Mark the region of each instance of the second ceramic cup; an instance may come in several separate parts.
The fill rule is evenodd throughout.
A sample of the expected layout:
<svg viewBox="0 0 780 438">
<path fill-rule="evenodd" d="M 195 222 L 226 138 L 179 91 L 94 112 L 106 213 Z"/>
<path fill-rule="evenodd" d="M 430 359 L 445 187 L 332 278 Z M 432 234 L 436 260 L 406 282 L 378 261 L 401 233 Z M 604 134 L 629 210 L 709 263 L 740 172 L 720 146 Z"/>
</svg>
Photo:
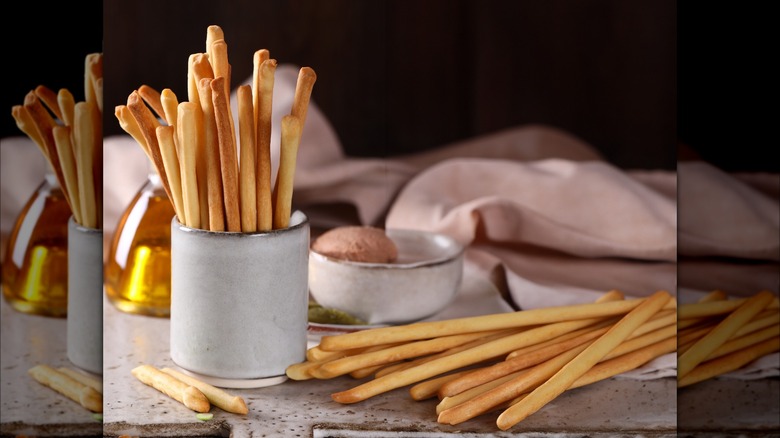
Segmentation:
<svg viewBox="0 0 780 438">
<path fill-rule="evenodd" d="M 292 215 L 289 228 L 260 233 L 213 232 L 183 226 L 174 217 L 171 227 L 171 330 L 170 339 L 171 357 L 178 366 L 218 386 L 227 387 L 263 386 L 263 379 L 283 381 L 287 366 L 305 359 L 308 319 L 308 253 L 310 233 L 308 219 L 302 212 L 297 211 Z"/>
</svg>

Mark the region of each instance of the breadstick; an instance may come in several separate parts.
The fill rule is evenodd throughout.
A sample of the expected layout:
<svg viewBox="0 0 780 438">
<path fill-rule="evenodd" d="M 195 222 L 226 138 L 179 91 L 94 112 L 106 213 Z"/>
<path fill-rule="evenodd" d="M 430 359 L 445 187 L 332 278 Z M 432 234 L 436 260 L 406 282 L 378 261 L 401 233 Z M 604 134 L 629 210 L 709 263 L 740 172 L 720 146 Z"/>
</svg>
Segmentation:
<svg viewBox="0 0 780 438">
<path fill-rule="evenodd" d="M 707 362 L 702 363 L 698 365 L 684 376 L 678 380 L 678 388 L 688 386 L 741 368 L 746 365 L 763 356 L 780 350 L 780 337 L 775 337 L 754 345 Z"/>
<path fill-rule="evenodd" d="M 728 354 L 759 343 L 763 341 L 780 335 L 780 325 L 775 325 L 754 332 L 741 337 L 733 338 L 723 344 L 706 357 L 706 362 Z"/>
<path fill-rule="evenodd" d="M 294 116 L 299 119 L 302 127 L 304 126 L 306 120 L 308 108 L 312 91 L 317 78 L 316 74 L 312 68 L 308 67 L 302 67 L 299 71 L 291 113 Z"/>
<path fill-rule="evenodd" d="M 676 327 L 670 324 L 668 326 L 635 337 L 631 336 L 603 357 L 601 362 L 608 360 L 624 355 L 628 354 L 669 338 L 674 337 L 676 340 Z"/>
<path fill-rule="evenodd" d="M 56 391 L 70 399 L 78 403 L 85 408 L 93 412 L 103 412 L 102 395 L 94 389 L 46 365 L 40 364 L 29 369 L 28 374 L 34 379 L 40 383 Z"/>
<path fill-rule="evenodd" d="M 410 387 L 409 392 L 412 399 L 418 401 L 436 397 L 442 385 L 448 382 L 456 379 L 470 372 L 470 370 L 464 370 L 444 375 L 420 382 Z"/>
<path fill-rule="evenodd" d="M 209 25 L 207 28 L 206 44 L 206 48 L 207 54 L 209 59 L 214 59 L 212 47 L 213 43 L 218 40 L 224 40 L 224 33 L 221 27 L 217 25 Z"/>
<path fill-rule="evenodd" d="M 95 132 L 93 128 L 93 111 L 97 113 L 97 108 L 89 102 L 80 102 L 75 105 L 74 114 L 73 146 L 76 164 L 79 198 L 81 210 L 81 225 L 90 228 L 97 228 L 97 211 L 95 187 L 93 168 L 95 150 L 100 144 L 101 139 L 95 137 Z"/>
<path fill-rule="evenodd" d="M 257 212 L 256 179 L 256 153 L 254 119 L 252 97 L 252 87 L 248 85 L 242 85 L 237 89 L 240 147 L 239 187 L 240 199 L 241 227 L 243 232 L 256 232 L 258 223 Z"/>
<path fill-rule="evenodd" d="M 447 424 L 457 424 L 482 414 L 503 403 L 534 389 L 561 370 L 565 365 L 596 341 L 589 341 L 550 359 L 527 370 L 521 370 L 470 389 L 452 397 L 445 403 L 446 398 L 442 399 L 441 408 L 437 407 L 438 416 L 437 422 Z"/>
<path fill-rule="evenodd" d="M 103 384 L 102 380 L 78 371 L 68 368 L 64 367 L 60 367 L 56 370 L 77 381 L 94 389 L 101 394 L 103 393 Z"/>
<path fill-rule="evenodd" d="M 658 291 L 649 297 L 612 327 L 609 331 L 600 337 L 547 381 L 538 387 L 520 402 L 504 411 L 497 419 L 497 426 L 505 431 L 536 411 L 563 392 L 578 378 L 584 374 L 624 340 L 637 328 L 662 308 L 672 298 L 667 291 Z"/>
<path fill-rule="evenodd" d="M 584 336 L 595 331 L 602 334 L 607 329 L 618 321 L 618 318 L 607 318 L 593 325 L 571 332 L 567 333 L 549 340 L 513 351 L 506 356 L 505 360 L 510 360 L 553 345 L 568 341 L 574 338 Z"/>
<path fill-rule="evenodd" d="M 160 97 L 160 102 L 165 116 L 164 117 L 168 124 L 172 126 L 177 123 L 178 117 L 178 99 L 174 92 L 170 88 L 166 88 L 162 90 Z"/>
<path fill-rule="evenodd" d="M 265 54 L 262 50 L 255 53 L 254 59 L 256 74 L 253 91 L 254 97 L 256 131 L 257 171 L 257 179 L 256 192 L 257 196 L 258 230 L 267 231 L 273 228 L 271 184 L 272 177 L 270 145 L 271 141 L 274 76 L 277 64 L 275 59 L 263 59 Z"/>
<path fill-rule="evenodd" d="M 564 321 L 592 318 L 599 318 L 625 314 L 644 302 L 644 298 L 600 303 L 591 303 L 526 310 L 508 313 L 502 313 L 450 319 L 451 320 L 418 322 L 401 326 L 392 326 L 369 329 L 345 334 L 322 336 L 319 348 L 325 350 L 335 350 L 348 349 L 384 343 L 400 342 L 430 338 L 447 335 L 553 323 Z"/>
<path fill-rule="evenodd" d="M 604 334 L 610 327 L 601 327 L 594 330 L 588 331 L 576 337 L 556 343 L 523 355 L 516 356 L 512 358 L 472 372 L 460 379 L 450 382 L 442 387 L 440 392 L 440 396 L 453 396 L 466 390 L 517 371 L 539 364 L 596 338 Z"/>
<path fill-rule="evenodd" d="M 174 377 L 161 371 L 150 365 L 141 365 L 132 369 L 131 372 L 135 377 L 143 383 L 165 394 L 183 404 L 188 408 L 197 412 L 204 413 L 210 411 L 210 404 L 207 398 L 200 390 L 193 386 L 189 385 Z"/>
<path fill-rule="evenodd" d="M 58 91 L 57 98 L 57 102 L 60 109 L 61 119 L 65 126 L 72 126 L 74 123 L 74 114 L 75 100 L 72 94 L 68 90 L 63 88 Z"/>
<path fill-rule="evenodd" d="M 58 156 L 63 169 L 64 181 L 64 187 L 69 194 L 72 204 L 71 211 L 77 223 L 83 223 L 79 194 L 77 170 L 73 154 L 73 150 L 70 137 L 71 128 L 67 126 L 58 126 L 53 129 L 53 133 Z"/>
<path fill-rule="evenodd" d="M 427 340 L 408 343 L 393 347 L 385 348 L 376 351 L 358 354 L 331 361 L 322 365 L 311 372 L 315 377 L 325 379 L 340 376 L 362 368 L 380 365 L 439 352 L 457 346 L 494 334 L 494 332 L 485 332 L 446 336 Z"/>
<path fill-rule="evenodd" d="M 691 318 L 698 318 L 721 315 L 733 312 L 737 308 L 747 300 L 745 297 L 740 299 L 716 301 L 710 301 L 698 303 L 683 304 L 679 306 L 678 313 L 678 319 L 683 320 Z"/>
<path fill-rule="evenodd" d="M 170 368 L 165 367 L 160 370 L 183 382 L 200 390 L 206 396 L 210 403 L 228 412 L 244 415 L 248 413 L 247 405 L 242 397 L 229 394 L 223 390 L 215 387 L 209 384 Z"/>
<path fill-rule="evenodd" d="M 300 143 L 302 125 L 297 117 L 290 115 L 282 117 L 281 126 L 281 137 L 280 160 L 276 183 L 274 188 L 275 196 L 273 208 L 273 228 L 276 229 L 288 228 L 291 213 L 295 170 L 296 165 L 298 148 Z"/>
<path fill-rule="evenodd" d="M 64 121 L 64 117 L 58 103 L 57 94 L 50 89 L 43 85 L 38 85 L 34 91 L 35 94 L 43 103 L 55 116 L 56 118 Z"/>
<path fill-rule="evenodd" d="M 405 361 L 398 364 L 386 366 L 381 369 L 376 371 L 375 377 L 380 377 L 387 374 L 416 366 L 442 357 L 449 356 L 456 353 L 467 350 L 503 337 L 518 333 L 524 329 L 511 329 L 494 332 L 495 334 L 483 337 L 467 343 L 446 350 L 440 353 L 430 355 L 409 361 Z M 490 360 L 494 358 L 486 358 L 486 360 Z"/>
<path fill-rule="evenodd" d="M 175 120 L 170 120 L 166 118 L 165 110 L 161 100 L 161 94 L 156 90 L 145 84 L 138 87 L 138 93 L 144 101 L 154 112 L 157 116 L 169 125 L 175 123 Z"/>
<path fill-rule="evenodd" d="M 122 129 L 130 135 L 141 147 L 151 162 L 154 163 L 152 155 L 145 137 L 141 131 L 141 129 L 136 120 L 125 105 L 119 105 L 115 107 L 115 116 L 118 120 Z"/>
<path fill-rule="evenodd" d="M 212 67 L 214 74 L 214 79 L 222 77 L 223 81 L 222 85 L 227 109 L 231 108 L 230 100 L 231 86 L 231 70 L 228 58 L 228 47 L 224 38 L 214 40 L 211 44 L 209 55 L 209 61 Z M 230 132 L 232 136 L 232 141 L 234 148 L 237 143 L 236 138 L 235 127 L 232 111 L 228 110 L 226 114 L 231 128 Z"/>
<path fill-rule="evenodd" d="M 239 198 L 238 169 L 234 139 L 234 127 L 231 120 L 230 109 L 225 90 L 225 78 L 218 76 L 210 84 L 219 144 L 219 153 L 221 168 L 222 183 L 224 195 L 225 214 L 227 225 L 227 230 L 233 232 L 241 232 Z"/>
<path fill-rule="evenodd" d="M 684 376 L 716 349 L 730 338 L 737 330 L 748 322 L 756 315 L 764 309 L 774 299 L 774 295 L 767 291 L 762 291 L 751 297 L 745 301 L 735 310 L 707 334 L 700 339 L 684 353 L 678 358 L 678 379 Z M 708 303 L 709 304 L 716 304 L 720 302 Z"/>
<path fill-rule="evenodd" d="M 137 91 L 132 91 L 128 98 L 126 105 L 136 122 L 148 148 L 148 152 L 160 178 L 164 189 L 169 199 L 173 199 L 168 182 L 168 178 L 164 168 L 162 157 L 156 137 L 156 129 L 160 124 L 151 111 L 142 100 Z"/>
<path fill-rule="evenodd" d="M 181 224 L 186 224 L 190 223 L 187 217 L 182 191 L 181 172 L 180 162 L 177 155 L 175 143 L 176 129 L 174 126 L 159 126 L 156 132 L 161 151 L 166 172 L 169 178 L 169 184 L 173 197 L 171 200 L 177 217 Z"/>
<path fill-rule="evenodd" d="M 332 399 L 340 403 L 354 403 L 397 388 L 418 382 L 437 375 L 459 368 L 481 362 L 489 358 L 499 356 L 527 345 L 531 345 L 561 334 L 582 328 L 597 322 L 592 319 L 585 319 L 544 325 L 502 338 L 450 356 L 443 357 L 421 365 L 376 378 L 349 390 L 335 393 L 331 395 Z"/>
<path fill-rule="evenodd" d="M 45 158 L 48 160 L 48 153 L 45 146 L 43 138 L 40 135 L 34 121 L 29 112 L 23 105 L 14 105 L 12 108 L 12 117 L 15 119 L 17 127 L 36 143 L 36 144 L 42 152 Z"/>
<path fill-rule="evenodd" d="M 57 155 L 56 148 L 53 137 L 53 129 L 57 124 L 35 95 L 31 90 L 25 97 L 23 106 L 29 115 L 22 115 L 24 122 L 30 121 L 31 129 L 36 132 L 35 136 L 30 138 L 41 139 L 39 144 L 45 157 L 49 162 L 57 179 L 63 188 L 64 175 Z M 63 195 L 69 205 L 72 205 L 69 194 L 63 190 Z"/>
<path fill-rule="evenodd" d="M 742 336 L 755 331 L 774 325 L 780 324 L 780 314 L 779 312 L 772 310 L 762 312 L 742 327 L 735 332 L 732 338 Z"/>
<path fill-rule="evenodd" d="M 581 377 L 576 380 L 568 389 L 572 389 L 600 381 L 637 368 L 652 360 L 665 354 L 674 352 L 676 345 L 676 339 L 672 336 L 629 353 L 607 360 L 601 362 L 593 367 Z"/>
<path fill-rule="evenodd" d="M 198 88 L 203 118 L 205 146 L 204 151 L 205 155 L 209 218 L 209 230 L 214 231 L 225 231 L 224 198 L 221 177 L 221 169 L 219 143 L 214 108 L 212 101 L 211 79 L 204 78 L 199 81 Z"/>
<path fill-rule="evenodd" d="M 98 92 L 96 89 L 95 78 L 102 78 L 102 54 L 98 53 L 87 54 L 85 58 L 85 98 L 86 102 L 94 103 L 95 105 L 99 107 L 99 103 L 102 99 L 98 97 Z"/>
<path fill-rule="evenodd" d="M 178 105 L 177 135 L 179 147 L 182 153 L 180 159 L 183 208 L 188 221 L 187 226 L 193 228 L 200 228 L 200 210 L 196 169 L 196 154 L 199 147 L 200 137 L 198 133 L 200 110 L 197 104 L 192 102 L 183 102 Z"/>
</svg>

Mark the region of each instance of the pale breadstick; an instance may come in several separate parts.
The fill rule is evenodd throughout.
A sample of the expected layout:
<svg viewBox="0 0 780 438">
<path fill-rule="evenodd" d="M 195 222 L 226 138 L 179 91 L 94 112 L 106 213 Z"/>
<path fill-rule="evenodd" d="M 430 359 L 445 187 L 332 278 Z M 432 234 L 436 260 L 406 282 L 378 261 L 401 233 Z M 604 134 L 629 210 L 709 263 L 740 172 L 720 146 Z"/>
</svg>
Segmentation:
<svg viewBox="0 0 780 438">
<path fill-rule="evenodd" d="M 98 220 L 94 177 L 93 170 L 95 150 L 100 144 L 101 139 L 95 138 L 96 133 L 93 128 L 94 112 L 97 112 L 97 106 L 88 102 L 80 102 L 75 105 L 74 114 L 73 144 L 75 157 L 79 192 L 79 201 L 81 209 L 81 225 L 90 228 L 97 228 Z"/>
<path fill-rule="evenodd" d="M 198 88 L 203 117 L 205 148 L 204 148 L 206 167 L 206 174 L 209 217 L 209 230 L 214 231 L 225 231 L 224 197 L 221 176 L 221 167 L 218 135 L 212 98 L 211 83 L 212 79 L 204 78 L 199 81 Z"/>
<path fill-rule="evenodd" d="M 430 338 L 447 335 L 553 323 L 564 321 L 592 318 L 600 318 L 625 314 L 644 302 L 644 298 L 600 303 L 592 303 L 534 309 L 512 312 L 451 319 L 449 320 L 420 322 L 404 325 L 375 328 L 344 334 L 322 336 L 319 348 L 325 350 L 335 350 L 348 349 L 384 343 L 400 342 Z"/>
<path fill-rule="evenodd" d="M 181 170 L 182 197 L 188 228 L 201 228 L 199 198 L 196 171 L 196 154 L 199 147 L 200 137 L 198 133 L 198 127 L 201 123 L 199 106 L 192 102 L 181 102 L 178 108 L 178 117 L 176 130 L 179 147 L 182 153 L 179 159 Z"/>
<path fill-rule="evenodd" d="M 325 351 L 316 346 L 307 349 L 306 355 L 306 359 L 310 361 L 321 360 L 329 358 L 340 357 L 345 357 L 351 355 L 357 354 L 363 352 L 367 348 L 360 348 L 352 350 L 332 351 Z"/>
<path fill-rule="evenodd" d="M 132 369 L 131 372 L 135 377 L 143 383 L 167 395 L 177 401 L 183 404 L 188 408 L 197 412 L 204 413 L 210 411 L 210 404 L 207 398 L 200 390 L 193 386 L 189 385 L 174 377 L 161 371 L 150 365 L 141 365 Z"/>
<path fill-rule="evenodd" d="M 328 362 L 312 371 L 313 377 L 324 379 L 340 376 L 362 368 L 389 363 L 439 352 L 494 334 L 496 332 L 482 332 L 440 337 L 428 340 L 413 342 L 369 352 L 346 357 Z"/>
<path fill-rule="evenodd" d="M 144 101 L 154 112 L 157 116 L 169 125 L 175 123 L 175 120 L 170 120 L 166 118 L 165 110 L 162 103 L 160 92 L 145 84 L 138 87 L 138 93 Z"/>
<path fill-rule="evenodd" d="M 103 384 L 102 379 L 97 378 L 79 371 L 69 368 L 64 367 L 60 367 L 56 369 L 62 373 L 75 380 L 94 389 L 101 394 L 103 393 Z"/>
<path fill-rule="evenodd" d="M 274 189 L 275 195 L 273 209 L 273 228 L 276 229 L 288 228 L 292 208 L 292 204 L 295 170 L 302 129 L 301 121 L 297 117 L 290 115 L 282 117 L 281 126 L 281 136 L 280 159 L 276 183 Z"/>
<path fill-rule="evenodd" d="M 168 88 L 164 88 L 160 94 L 160 103 L 162 107 L 163 111 L 165 115 L 164 119 L 167 121 L 168 125 L 174 126 L 178 119 L 178 106 L 179 102 L 177 97 L 173 91 Z"/>
<path fill-rule="evenodd" d="M 195 75 L 194 67 L 194 63 L 195 57 L 203 54 L 197 53 L 199 54 L 192 54 L 188 57 L 187 82 L 187 91 L 188 101 L 193 102 L 200 102 L 199 92 L 198 87 L 198 80 Z"/>
<path fill-rule="evenodd" d="M 716 349 L 730 338 L 739 328 L 743 326 L 766 307 L 774 299 L 774 295 L 767 291 L 763 291 L 756 294 L 748 299 L 708 333 L 701 338 L 679 357 L 678 362 L 678 379 L 684 376 Z M 720 302 L 715 302 L 709 304 L 722 303 Z"/>
<path fill-rule="evenodd" d="M 257 196 L 258 230 L 267 231 L 273 228 L 272 204 L 273 205 L 271 184 L 272 178 L 270 145 L 271 141 L 274 76 L 277 64 L 276 59 L 263 59 L 263 52 L 259 50 L 255 55 L 256 70 L 259 70 L 255 82 L 254 97 L 256 129 L 257 171 L 257 183 L 256 190 Z"/>
<path fill-rule="evenodd" d="M 61 112 L 62 116 L 62 120 L 65 126 L 72 126 L 74 123 L 74 114 L 75 100 L 73 96 L 69 90 L 63 88 L 58 91 L 57 98 L 57 102 Z"/>
<path fill-rule="evenodd" d="M 230 109 L 225 90 L 225 77 L 216 77 L 210 84 L 219 144 L 220 168 L 221 172 L 227 230 L 233 232 L 241 232 L 241 226 L 239 199 L 238 168 L 234 138 L 234 127 L 231 120 Z"/>
<path fill-rule="evenodd" d="M 340 403 L 354 403 L 397 388 L 418 382 L 443 373 L 480 362 L 492 357 L 496 357 L 525 346 L 533 344 L 592 324 L 597 321 L 593 319 L 585 319 L 549 324 L 531 329 L 490 342 L 459 353 L 437 359 L 421 365 L 379 377 L 351 389 L 331 394 L 332 399 Z"/>
<path fill-rule="evenodd" d="M 229 394 L 223 390 L 173 369 L 165 367 L 160 370 L 187 384 L 197 388 L 206 396 L 210 403 L 228 412 L 244 415 L 248 413 L 247 405 L 242 397 Z"/>
<path fill-rule="evenodd" d="M 43 85 L 38 85 L 34 91 L 35 94 L 52 113 L 54 113 L 55 117 L 60 120 L 64 121 L 65 120 L 60 107 L 59 106 L 57 98 L 57 94 L 50 89 Z"/>
<path fill-rule="evenodd" d="M 775 337 L 749 347 L 709 361 L 699 364 L 687 374 L 678 380 L 678 388 L 688 386 L 741 368 L 759 358 L 766 355 L 780 350 L 780 337 Z"/>
<path fill-rule="evenodd" d="M 159 126 L 156 132 L 161 151 L 166 172 L 169 178 L 169 184 L 173 197 L 171 200 L 177 217 L 181 224 L 186 224 L 190 223 L 187 217 L 187 212 L 184 206 L 184 200 L 182 192 L 181 171 L 180 163 L 177 155 L 175 143 L 176 129 L 174 126 Z"/>
<path fill-rule="evenodd" d="M 418 401 L 436 397 L 442 385 L 448 382 L 458 378 L 470 372 L 470 370 L 463 370 L 444 375 L 420 382 L 410 387 L 409 392 L 412 399 Z"/>
<path fill-rule="evenodd" d="M 71 206 L 71 211 L 76 222 L 80 224 L 83 222 L 79 196 L 78 179 L 70 134 L 71 128 L 67 126 L 58 126 L 53 129 L 53 133 L 58 156 L 63 169 L 64 181 L 64 188 L 70 194 Z"/>
<path fill-rule="evenodd" d="M 596 338 L 604 334 L 610 327 L 602 327 L 583 333 L 576 337 L 553 344 L 526 354 L 516 356 L 488 367 L 476 370 L 461 378 L 442 386 L 439 396 L 453 396 L 466 390 L 517 371 L 539 364 Z"/>
<path fill-rule="evenodd" d="M 254 120 L 252 97 L 252 89 L 250 85 L 241 85 L 237 91 L 240 147 L 239 180 L 241 226 L 242 232 L 256 232 L 257 226 L 256 167 L 256 152 Z"/>
<path fill-rule="evenodd" d="M 46 365 L 40 364 L 29 369 L 28 374 L 34 379 L 40 383 L 75 401 L 85 408 L 93 412 L 103 412 L 102 395 L 94 389 Z"/>
<path fill-rule="evenodd" d="M 206 49 L 209 60 L 214 58 L 212 51 L 212 45 L 215 41 L 220 40 L 224 40 L 224 33 L 221 27 L 217 25 L 209 25 L 207 28 L 206 45 Z"/>
<path fill-rule="evenodd" d="M 584 374 L 624 340 L 636 329 L 662 308 L 672 298 L 667 291 L 658 291 L 649 297 L 612 327 L 609 331 L 594 342 L 547 381 L 538 387 L 520 402 L 504 411 L 497 419 L 497 425 L 501 430 L 506 430 L 532 414 L 563 392 L 577 379 Z"/>
</svg>

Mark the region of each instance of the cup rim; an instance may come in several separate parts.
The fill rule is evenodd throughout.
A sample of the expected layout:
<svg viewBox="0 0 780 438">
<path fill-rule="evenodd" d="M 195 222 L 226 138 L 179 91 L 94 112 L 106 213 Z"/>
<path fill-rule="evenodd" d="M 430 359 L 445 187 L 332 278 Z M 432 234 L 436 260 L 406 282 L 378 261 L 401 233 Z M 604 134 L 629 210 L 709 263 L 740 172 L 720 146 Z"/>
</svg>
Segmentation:
<svg viewBox="0 0 780 438">
<path fill-rule="evenodd" d="M 77 230 L 80 232 L 88 234 L 103 234 L 103 228 L 94 228 L 86 227 L 80 224 L 75 221 L 75 216 L 71 215 L 68 221 L 69 227 Z"/>
<path fill-rule="evenodd" d="M 309 222 L 308 216 L 300 210 L 296 210 L 290 215 L 292 216 L 298 214 L 302 216 L 302 220 L 297 224 L 281 229 L 275 229 L 264 231 L 253 232 L 249 233 L 245 232 L 227 231 L 214 231 L 189 227 L 180 223 L 176 214 L 172 219 L 172 225 L 183 232 L 198 235 L 228 236 L 243 237 L 260 236 L 280 234 L 293 231 L 308 226 Z"/>
</svg>

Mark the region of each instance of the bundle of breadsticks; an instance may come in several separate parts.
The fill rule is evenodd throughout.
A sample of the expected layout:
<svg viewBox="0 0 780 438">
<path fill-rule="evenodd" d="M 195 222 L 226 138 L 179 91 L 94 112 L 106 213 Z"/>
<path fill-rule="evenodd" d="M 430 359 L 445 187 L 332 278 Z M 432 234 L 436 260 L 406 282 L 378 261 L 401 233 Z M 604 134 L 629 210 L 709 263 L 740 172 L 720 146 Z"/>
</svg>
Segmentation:
<svg viewBox="0 0 780 438">
<path fill-rule="evenodd" d="M 79 404 L 90 411 L 99 413 L 103 411 L 103 402 L 102 397 L 103 391 L 102 380 L 71 368 L 62 367 L 54 368 L 43 364 L 39 364 L 29 369 L 28 374 L 39 383 L 54 390 Z"/>
<path fill-rule="evenodd" d="M 338 403 L 354 403 L 408 385 L 411 397 L 416 400 L 438 397 L 437 422 L 455 425 L 488 412 L 500 411 L 496 423 L 502 431 L 510 428 L 541 408 L 566 390 L 590 384 L 637 368 L 662 355 L 674 352 L 676 348 L 676 301 L 667 291 L 659 291 L 646 298 L 627 299 L 618 291 L 610 291 L 593 303 L 545 308 L 370 329 L 346 334 L 323 336 L 319 345 L 308 350 L 306 361 L 291 365 L 287 370 L 288 377 L 296 380 L 327 379 L 348 374 L 355 378 L 372 377 L 356 387 L 330 395 Z"/>
<path fill-rule="evenodd" d="M 173 205 L 178 221 L 185 226 L 213 231 L 252 232 L 286 228 L 289 224 L 297 152 L 316 75 L 309 66 L 300 69 L 291 113 L 282 118 L 280 156 L 276 180 L 273 185 L 270 153 L 272 101 L 276 60 L 271 58 L 267 48 L 254 52 L 252 85 L 241 85 L 236 92 L 238 114 L 234 116 L 231 110 L 230 98 L 231 88 L 227 46 L 222 29 L 217 25 L 207 27 L 206 52 L 191 54 L 188 63 L 188 101 L 182 101 L 168 88 L 158 91 L 144 84 L 128 96 L 127 104 L 116 107 L 115 114 L 122 128 L 136 140 L 152 162 Z M 237 118 L 239 128 L 237 135 L 234 122 Z"/>
<path fill-rule="evenodd" d="M 678 359 L 678 387 L 684 387 L 737 370 L 761 357 L 780 350 L 780 303 L 775 295 L 767 291 L 762 291 L 747 298 L 731 299 L 722 291 L 715 290 L 701 298 L 697 303 L 681 305 L 679 310 L 678 333 L 679 338 Z"/>
<path fill-rule="evenodd" d="M 94 53 L 86 56 L 85 62 L 84 101 L 76 102 L 72 93 L 63 87 L 57 93 L 41 84 L 26 95 L 23 105 L 12 106 L 12 114 L 20 130 L 37 144 L 54 173 L 75 220 L 80 226 L 102 229 L 102 122 L 103 76 L 102 53 Z"/>
<path fill-rule="evenodd" d="M 243 398 L 228 393 L 209 384 L 170 368 L 159 369 L 151 365 L 143 364 L 132 369 L 131 373 L 143 383 L 169 396 L 194 411 L 200 413 L 208 413 L 212 404 L 227 412 L 244 415 L 248 413 L 248 409 Z"/>
</svg>

